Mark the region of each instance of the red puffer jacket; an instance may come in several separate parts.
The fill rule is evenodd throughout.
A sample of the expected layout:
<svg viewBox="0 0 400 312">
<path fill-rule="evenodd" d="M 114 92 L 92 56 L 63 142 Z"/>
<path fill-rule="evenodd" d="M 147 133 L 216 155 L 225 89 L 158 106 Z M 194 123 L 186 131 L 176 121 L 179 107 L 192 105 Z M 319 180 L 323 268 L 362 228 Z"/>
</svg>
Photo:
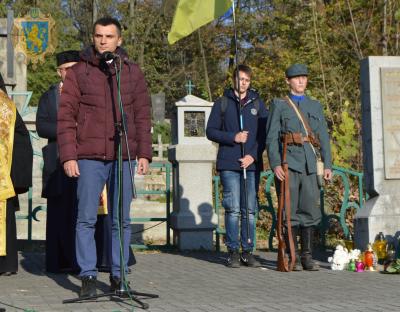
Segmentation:
<svg viewBox="0 0 400 312">
<path fill-rule="evenodd" d="M 57 134 L 61 164 L 69 160 L 86 159 L 112 160 L 116 159 L 118 138 L 115 124 L 121 122 L 121 116 L 118 104 L 118 88 L 114 64 L 109 64 L 99 60 L 92 46 L 81 52 L 81 61 L 69 70 L 63 86 L 58 113 L 58 119 Z M 129 148 L 132 159 L 139 158 L 147 158 L 150 162 L 152 157 L 151 138 L 151 122 L 150 101 L 144 76 L 139 67 L 129 61 L 125 51 L 119 48 L 114 52 L 121 56 L 122 68 L 120 78 L 121 84 L 120 88 L 126 123 Z M 127 159 L 126 145 L 124 139 L 122 142 L 123 158 Z"/>
</svg>

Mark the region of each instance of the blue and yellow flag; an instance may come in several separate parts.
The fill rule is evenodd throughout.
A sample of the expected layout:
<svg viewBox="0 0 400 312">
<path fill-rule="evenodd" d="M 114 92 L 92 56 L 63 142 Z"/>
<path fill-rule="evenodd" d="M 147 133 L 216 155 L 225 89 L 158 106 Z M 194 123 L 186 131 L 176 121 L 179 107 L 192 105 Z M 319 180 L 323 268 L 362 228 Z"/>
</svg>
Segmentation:
<svg viewBox="0 0 400 312">
<path fill-rule="evenodd" d="M 232 5 L 232 0 L 179 0 L 175 13 L 170 31 L 168 35 L 168 40 L 169 44 L 173 44 L 177 41 L 187 36 L 197 29 L 219 17 L 225 13 Z"/>
</svg>

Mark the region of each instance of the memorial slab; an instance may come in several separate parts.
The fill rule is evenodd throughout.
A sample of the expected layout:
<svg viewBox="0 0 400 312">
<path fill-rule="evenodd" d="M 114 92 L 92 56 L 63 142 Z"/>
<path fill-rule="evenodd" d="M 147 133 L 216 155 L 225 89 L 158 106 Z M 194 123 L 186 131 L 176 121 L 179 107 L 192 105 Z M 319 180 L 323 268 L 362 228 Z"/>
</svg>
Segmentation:
<svg viewBox="0 0 400 312">
<path fill-rule="evenodd" d="M 363 209 L 358 210 L 354 219 L 355 235 L 356 248 L 365 249 L 367 244 L 374 241 L 377 234 L 383 232 L 387 239 L 395 242 L 400 232 L 400 140 L 400 57 L 378 57 L 372 56 L 361 61 L 361 90 L 362 112 L 362 134 L 365 189 L 369 196 Z"/>
</svg>

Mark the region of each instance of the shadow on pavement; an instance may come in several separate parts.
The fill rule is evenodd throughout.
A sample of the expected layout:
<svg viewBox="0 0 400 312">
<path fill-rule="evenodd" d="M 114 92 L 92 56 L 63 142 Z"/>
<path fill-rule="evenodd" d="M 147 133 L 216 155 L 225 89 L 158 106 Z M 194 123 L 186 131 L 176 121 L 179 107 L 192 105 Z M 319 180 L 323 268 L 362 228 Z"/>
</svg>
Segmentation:
<svg viewBox="0 0 400 312">
<path fill-rule="evenodd" d="M 226 252 L 208 251 L 204 250 L 194 251 L 180 251 L 173 247 L 169 248 L 164 248 L 160 250 L 160 252 L 178 256 L 188 257 L 220 265 L 225 266 L 228 253 Z M 259 251 L 257 250 L 254 254 L 255 258 L 260 262 L 262 268 L 270 270 L 275 271 L 277 267 L 277 253 L 273 252 Z M 313 258 L 318 261 L 321 269 L 326 269 L 330 270 L 330 265 L 327 261 L 327 259 L 333 252 L 322 250 L 316 249 L 313 254 Z"/>
<path fill-rule="evenodd" d="M 31 274 L 45 276 L 57 283 L 61 287 L 74 293 L 79 294 L 81 283 L 79 278 L 77 275 L 68 273 L 50 273 L 45 271 L 45 253 L 27 252 L 21 252 L 20 265 L 26 272 Z M 98 280 L 97 283 L 97 288 L 103 292 L 109 291 L 109 285 L 103 282 Z"/>
</svg>

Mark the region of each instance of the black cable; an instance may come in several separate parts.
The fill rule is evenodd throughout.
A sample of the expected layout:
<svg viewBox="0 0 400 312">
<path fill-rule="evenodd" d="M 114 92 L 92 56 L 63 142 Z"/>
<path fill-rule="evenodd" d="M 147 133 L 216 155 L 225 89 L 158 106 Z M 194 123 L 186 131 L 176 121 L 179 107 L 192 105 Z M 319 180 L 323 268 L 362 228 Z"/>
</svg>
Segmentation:
<svg viewBox="0 0 400 312">
<path fill-rule="evenodd" d="M 5 302 L 0 302 L 0 304 L 5 306 L 13 308 L 19 310 L 26 311 L 26 309 L 15 306 L 9 304 L 3 303 Z M 1 312 L 2 308 L 5 312 L 5 309 L 1 307 L 0 308 L 0 312 Z"/>
<path fill-rule="evenodd" d="M 134 234 L 132 235 L 142 233 L 150 229 L 160 225 L 166 222 L 167 221 L 163 221 L 159 222 L 159 223 L 152 226 L 136 232 L 131 233 Z"/>
</svg>

